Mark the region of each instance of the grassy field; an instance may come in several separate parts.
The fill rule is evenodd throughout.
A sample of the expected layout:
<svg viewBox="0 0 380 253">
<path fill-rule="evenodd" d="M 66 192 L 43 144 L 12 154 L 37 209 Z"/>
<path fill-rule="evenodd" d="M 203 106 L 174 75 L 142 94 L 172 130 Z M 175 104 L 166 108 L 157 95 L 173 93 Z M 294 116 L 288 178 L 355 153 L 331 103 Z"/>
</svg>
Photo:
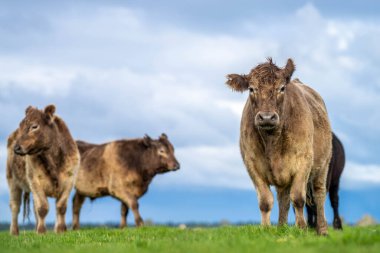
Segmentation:
<svg viewBox="0 0 380 253">
<path fill-rule="evenodd" d="M 21 232 L 19 237 L 12 237 L 5 231 L 0 232 L 0 253 L 6 253 L 29 252 L 27 253 L 42 252 L 56 253 L 63 252 L 84 252 L 88 253 L 105 252 L 115 253 L 120 252 L 205 252 L 272 252 L 317 252 L 321 253 L 334 252 L 380 252 L 380 226 L 363 228 L 355 227 L 345 227 L 343 232 L 330 230 L 329 237 L 318 237 L 313 230 L 302 231 L 292 227 L 278 227 L 264 228 L 256 225 L 248 226 L 231 226 L 211 228 L 192 228 L 183 230 L 171 227 L 159 227 L 129 228 L 124 230 L 105 228 L 95 228 L 69 232 L 59 235 L 50 232 L 45 235 L 40 236 L 31 231 Z"/>
</svg>

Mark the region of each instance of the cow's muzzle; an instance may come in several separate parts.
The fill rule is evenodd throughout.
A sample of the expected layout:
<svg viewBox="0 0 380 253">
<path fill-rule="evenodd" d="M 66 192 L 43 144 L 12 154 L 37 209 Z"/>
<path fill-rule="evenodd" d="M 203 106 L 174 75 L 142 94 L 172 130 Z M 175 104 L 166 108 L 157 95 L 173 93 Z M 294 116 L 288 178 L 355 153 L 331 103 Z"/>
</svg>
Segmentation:
<svg viewBox="0 0 380 253">
<path fill-rule="evenodd" d="M 255 117 L 255 125 L 259 128 L 265 130 L 271 130 L 275 128 L 279 125 L 279 115 L 275 112 L 271 112 L 265 111 L 267 112 L 261 112 L 261 111 L 257 113 Z"/>
</svg>

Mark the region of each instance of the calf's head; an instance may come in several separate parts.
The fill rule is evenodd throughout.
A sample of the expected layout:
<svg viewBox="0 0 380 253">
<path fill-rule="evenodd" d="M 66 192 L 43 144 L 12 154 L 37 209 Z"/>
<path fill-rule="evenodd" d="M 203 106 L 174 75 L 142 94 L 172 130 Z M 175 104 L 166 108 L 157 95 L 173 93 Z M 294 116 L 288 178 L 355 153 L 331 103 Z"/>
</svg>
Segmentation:
<svg viewBox="0 0 380 253">
<path fill-rule="evenodd" d="M 49 149 L 52 143 L 54 131 L 54 127 L 53 120 L 54 122 L 55 105 L 49 105 L 43 110 L 39 110 L 31 106 L 28 107 L 25 112 L 25 118 L 21 122 L 19 126 L 19 134 L 14 147 L 14 152 L 19 155 L 30 155 L 39 153 L 42 151 Z"/>
<path fill-rule="evenodd" d="M 246 75 L 231 74 L 227 76 L 228 79 L 226 83 L 234 90 L 240 92 L 249 91 L 249 97 L 252 113 L 253 111 L 255 126 L 260 129 L 270 131 L 276 129 L 280 124 L 280 122 L 286 97 L 286 89 L 291 79 L 291 77 L 295 69 L 295 66 L 292 59 L 288 59 L 285 68 L 280 68 L 272 62 L 272 58 L 268 58 L 268 61 L 259 65 L 252 69 L 250 73 Z"/>
<path fill-rule="evenodd" d="M 152 139 L 147 135 L 143 138 L 144 145 L 152 149 L 154 153 L 153 155 L 155 160 L 156 158 L 159 165 L 158 171 L 157 172 L 161 173 L 169 171 L 174 171 L 179 169 L 180 165 L 176 158 L 174 154 L 174 148 L 173 146 L 168 139 L 167 135 L 163 133 L 159 138 L 158 140 L 154 140 Z"/>
</svg>

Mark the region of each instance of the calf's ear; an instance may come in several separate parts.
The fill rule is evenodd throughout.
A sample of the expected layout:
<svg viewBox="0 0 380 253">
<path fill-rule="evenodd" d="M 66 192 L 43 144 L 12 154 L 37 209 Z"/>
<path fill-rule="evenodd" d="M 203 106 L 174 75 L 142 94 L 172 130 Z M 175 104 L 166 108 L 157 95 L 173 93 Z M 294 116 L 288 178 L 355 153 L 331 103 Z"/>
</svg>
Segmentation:
<svg viewBox="0 0 380 253">
<path fill-rule="evenodd" d="M 143 143 L 146 147 L 150 147 L 152 143 L 152 141 L 151 137 L 146 134 L 145 135 L 143 139 Z"/>
<path fill-rule="evenodd" d="M 291 80 L 291 77 L 293 73 L 295 70 L 295 65 L 292 59 L 290 57 L 287 61 L 287 63 L 283 70 L 283 74 L 285 78 L 287 83 Z"/>
<path fill-rule="evenodd" d="M 249 84 L 247 75 L 231 74 L 230 74 L 226 76 L 227 78 L 226 84 L 235 91 L 242 92 L 246 91 L 248 88 Z"/>
<path fill-rule="evenodd" d="M 53 121 L 54 115 L 56 109 L 54 105 L 49 105 L 47 106 L 46 106 L 44 110 L 44 115 L 45 113 L 46 118 L 50 124 Z"/>
</svg>

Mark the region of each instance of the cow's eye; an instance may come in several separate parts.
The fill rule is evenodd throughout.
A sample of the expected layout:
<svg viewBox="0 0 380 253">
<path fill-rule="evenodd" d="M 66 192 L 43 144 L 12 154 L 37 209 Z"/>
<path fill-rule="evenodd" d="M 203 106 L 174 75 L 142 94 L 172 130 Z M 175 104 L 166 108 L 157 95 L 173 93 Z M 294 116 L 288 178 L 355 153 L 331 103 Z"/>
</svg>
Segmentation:
<svg viewBox="0 0 380 253">
<path fill-rule="evenodd" d="M 159 153 L 163 154 L 164 153 L 166 152 L 162 149 L 159 149 Z"/>
<path fill-rule="evenodd" d="M 249 91 L 251 94 L 255 93 L 256 90 L 254 89 L 256 88 L 250 87 L 249 86 Z"/>
<path fill-rule="evenodd" d="M 37 130 L 39 127 L 39 125 L 32 125 L 30 128 L 31 131 Z"/>
<path fill-rule="evenodd" d="M 283 93 L 285 90 L 285 85 L 281 86 L 281 88 L 279 90 L 280 93 Z"/>
</svg>

